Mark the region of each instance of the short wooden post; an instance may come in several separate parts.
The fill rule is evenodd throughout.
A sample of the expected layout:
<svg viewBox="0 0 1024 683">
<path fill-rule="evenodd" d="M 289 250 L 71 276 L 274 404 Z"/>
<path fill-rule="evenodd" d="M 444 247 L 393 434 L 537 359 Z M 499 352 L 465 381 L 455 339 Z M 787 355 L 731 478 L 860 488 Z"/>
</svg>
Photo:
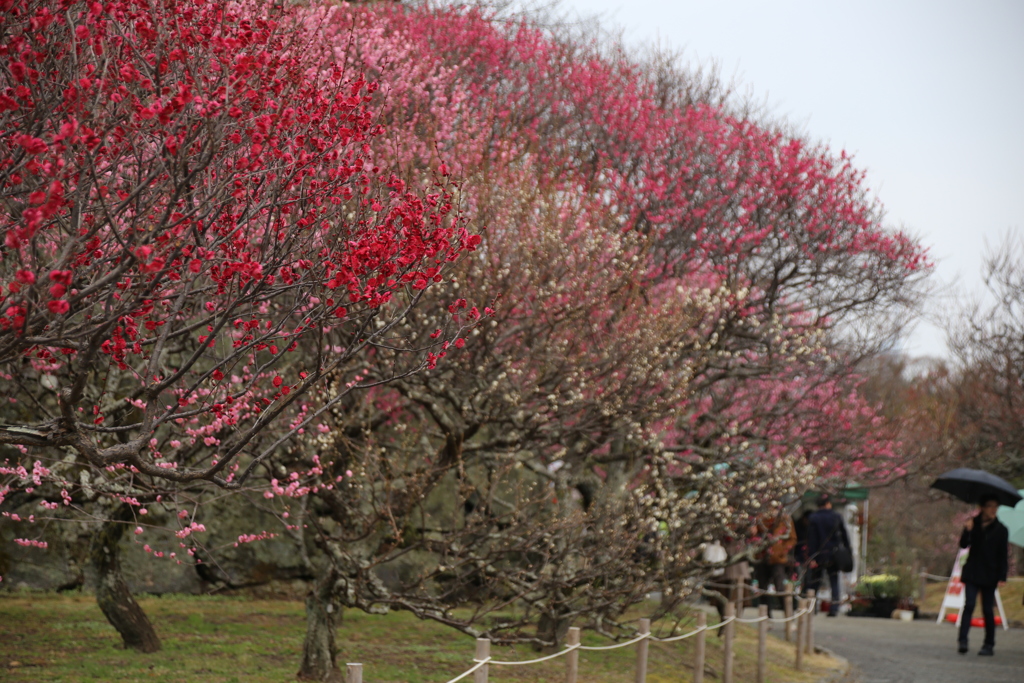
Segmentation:
<svg viewBox="0 0 1024 683">
<path fill-rule="evenodd" d="M 793 626 L 793 621 L 789 619 L 793 614 L 793 596 L 791 592 L 784 596 L 784 615 L 787 620 L 785 622 L 785 641 L 790 642 L 792 638 Z"/>
<path fill-rule="evenodd" d="M 735 630 L 735 621 L 731 619 L 725 627 L 724 642 L 723 683 L 733 683 L 733 642 Z M 731 604 L 726 606 L 725 619 L 729 619 L 736 616 L 735 605 Z"/>
<path fill-rule="evenodd" d="M 346 676 L 346 683 L 362 683 L 362 663 L 347 663 L 346 666 L 347 671 Z"/>
<path fill-rule="evenodd" d="M 475 660 L 478 662 L 487 659 L 490 655 L 490 639 L 478 638 L 476 641 L 476 653 Z M 485 664 L 474 672 L 474 683 L 487 683 L 489 665 Z"/>
<path fill-rule="evenodd" d="M 636 670 L 636 683 L 645 683 L 646 679 L 649 644 L 649 638 L 644 638 L 638 642 Z M 643 618 L 639 620 L 639 630 L 638 635 L 650 634 L 650 619 Z"/>
<path fill-rule="evenodd" d="M 814 654 L 814 637 L 813 639 L 815 613 L 817 612 L 817 603 L 815 599 L 816 591 L 812 589 L 807 591 L 808 597 L 809 613 L 805 630 L 806 644 L 806 654 Z"/>
<path fill-rule="evenodd" d="M 797 625 L 796 632 L 795 663 L 794 668 L 798 671 L 802 671 L 802 658 L 804 646 L 804 626 L 806 615 L 802 613 L 806 606 L 806 602 L 803 598 L 797 600 L 797 608 L 799 616 L 795 620 Z"/>
<path fill-rule="evenodd" d="M 925 598 L 926 594 L 927 586 L 927 575 L 923 572 L 919 574 L 919 601 L 923 602 Z"/>
<path fill-rule="evenodd" d="M 566 683 L 576 683 L 577 679 L 579 654 L 579 649 L 575 649 L 566 654 Z M 580 629 L 577 627 L 570 627 L 567 636 L 567 646 L 580 645 Z"/>
<path fill-rule="evenodd" d="M 762 603 L 759 607 L 759 616 L 762 620 L 758 624 L 757 683 L 765 683 L 767 670 L 766 661 L 766 657 L 768 626 L 768 606 Z"/>
<path fill-rule="evenodd" d="M 703 683 L 704 677 L 706 640 L 706 630 L 701 630 L 696 634 L 694 662 L 694 670 L 693 683 Z M 706 629 L 707 621 L 707 614 L 700 610 L 697 614 L 697 619 L 696 624 L 698 629 Z"/>
</svg>

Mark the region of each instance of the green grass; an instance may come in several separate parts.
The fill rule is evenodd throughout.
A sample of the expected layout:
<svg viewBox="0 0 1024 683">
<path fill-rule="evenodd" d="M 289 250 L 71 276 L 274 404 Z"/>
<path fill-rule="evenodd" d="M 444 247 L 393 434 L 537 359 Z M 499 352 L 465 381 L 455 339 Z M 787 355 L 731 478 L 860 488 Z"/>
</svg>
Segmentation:
<svg viewBox="0 0 1024 683">
<path fill-rule="evenodd" d="M 163 651 L 149 655 L 124 650 L 90 595 L 59 595 L 40 593 L 0 593 L 0 680 L 15 682 L 41 681 L 85 683 L 95 681 L 190 683 L 277 683 L 294 680 L 300 657 L 305 620 L 302 602 L 205 597 L 146 597 L 139 600 L 163 639 Z M 473 665 L 474 639 L 431 622 L 421 622 L 405 612 L 378 617 L 347 610 L 337 635 L 343 661 L 363 662 L 366 682 L 443 683 Z M 675 643 L 650 643 L 648 682 L 652 683 L 692 681 L 693 639 Z M 636 656 L 634 645 L 609 652 L 580 652 L 580 683 L 608 683 L 632 679 Z M 793 672 L 793 645 L 769 638 L 769 681 L 815 681 L 835 663 L 820 654 L 805 659 L 805 671 Z M 565 664 L 562 658 L 532 666 L 490 669 L 490 681 L 538 682 L 562 680 Z M 743 625 L 737 630 L 736 681 L 753 680 L 756 663 L 756 631 Z M 708 635 L 707 680 L 721 679 L 722 649 L 719 638 Z M 502 660 L 531 659 L 537 656 L 530 648 L 495 647 L 491 655 Z M 585 632 L 584 645 L 605 645 L 607 640 Z"/>
</svg>

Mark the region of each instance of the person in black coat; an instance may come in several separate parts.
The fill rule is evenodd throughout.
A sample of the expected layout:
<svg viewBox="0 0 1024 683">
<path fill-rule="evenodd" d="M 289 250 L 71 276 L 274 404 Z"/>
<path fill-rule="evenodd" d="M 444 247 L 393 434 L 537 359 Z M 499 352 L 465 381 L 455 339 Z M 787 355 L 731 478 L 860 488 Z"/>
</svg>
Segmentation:
<svg viewBox="0 0 1024 683">
<path fill-rule="evenodd" d="M 800 517 L 795 520 L 795 527 L 797 543 L 794 549 L 794 561 L 802 577 L 806 572 L 808 557 L 808 551 L 809 521 L 810 517 L 813 513 L 807 509 Z"/>
<path fill-rule="evenodd" d="M 997 518 L 999 503 L 995 497 L 986 497 L 981 500 L 979 514 L 967 521 L 962 532 L 959 544 L 961 548 L 970 548 L 967 560 L 962 570 L 961 579 L 965 589 L 965 602 L 959 631 L 958 652 L 965 654 L 968 649 L 968 635 L 977 598 L 980 592 L 985 625 L 985 639 L 979 655 L 992 657 L 995 637 L 995 619 L 994 612 L 996 587 L 1004 586 L 1007 578 L 1008 530 Z"/>
<path fill-rule="evenodd" d="M 841 516 L 833 510 L 831 501 L 827 493 L 818 498 L 818 511 L 810 515 L 808 530 L 808 557 L 810 570 L 805 588 L 818 591 L 825 572 L 829 576 L 831 595 L 830 607 L 828 616 L 833 617 L 837 614 L 841 595 L 839 585 L 839 568 L 834 560 L 834 553 L 840 546 L 851 547 L 845 525 Z"/>
</svg>

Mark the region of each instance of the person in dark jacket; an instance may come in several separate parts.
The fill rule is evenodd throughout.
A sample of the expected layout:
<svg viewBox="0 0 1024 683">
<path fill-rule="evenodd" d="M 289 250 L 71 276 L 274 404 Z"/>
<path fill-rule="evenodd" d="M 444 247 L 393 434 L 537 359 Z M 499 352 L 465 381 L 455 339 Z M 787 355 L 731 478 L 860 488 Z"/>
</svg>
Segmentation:
<svg viewBox="0 0 1024 683">
<path fill-rule="evenodd" d="M 841 595 L 839 587 L 839 568 L 834 560 L 833 554 L 840 546 L 851 547 L 848 535 L 842 517 L 832 509 L 832 504 L 828 495 L 824 494 L 818 498 L 818 511 L 810 515 L 808 530 L 808 556 L 810 569 L 806 588 L 818 591 L 825 572 L 830 580 L 831 596 L 828 616 L 833 617 L 837 614 Z"/>
<path fill-rule="evenodd" d="M 962 532 L 959 544 L 961 548 L 970 548 L 967 560 L 962 570 L 961 579 L 964 585 L 965 602 L 961 618 L 957 651 L 964 655 L 968 649 L 968 635 L 977 598 L 980 593 L 985 626 L 985 639 L 979 655 L 992 657 L 995 637 L 995 617 L 994 612 L 996 587 L 1004 586 L 1007 578 L 1008 530 L 997 518 L 999 503 L 995 497 L 986 497 L 981 500 L 979 514 L 967 521 Z"/>
<path fill-rule="evenodd" d="M 806 582 L 808 567 L 808 551 L 809 521 L 810 517 L 813 513 L 809 510 L 805 510 L 795 521 L 795 530 L 797 541 L 794 551 L 794 562 L 797 575 L 797 582 L 802 585 Z"/>
</svg>

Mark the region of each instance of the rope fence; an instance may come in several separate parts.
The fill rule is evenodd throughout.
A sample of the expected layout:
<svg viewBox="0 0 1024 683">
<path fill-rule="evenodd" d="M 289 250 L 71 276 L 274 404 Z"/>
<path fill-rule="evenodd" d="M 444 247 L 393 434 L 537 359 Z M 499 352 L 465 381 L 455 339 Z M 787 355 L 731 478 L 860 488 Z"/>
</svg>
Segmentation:
<svg viewBox="0 0 1024 683">
<path fill-rule="evenodd" d="M 721 683 L 733 683 L 733 651 L 735 623 L 758 624 L 758 650 L 756 683 L 764 683 L 767 671 L 766 652 L 768 623 L 786 623 L 786 640 L 790 641 L 790 626 L 795 624 L 797 631 L 794 666 L 797 671 L 802 670 L 804 654 L 813 652 L 813 616 L 817 601 L 813 591 L 808 591 L 806 598 L 793 593 L 775 595 L 786 596 L 787 616 L 783 618 L 770 618 L 767 605 L 759 606 L 759 617 L 747 619 L 737 616 L 735 603 L 726 604 L 724 617 L 715 625 L 707 625 L 707 613 L 698 611 L 696 628 L 683 634 L 659 638 L 650 632 L 650 619 L 639 619 L 638 636 L 627 641 L 605 646 L 586 646 L 581 644 L 579 627 L 571 627 L 568 632 L 566 647 L 558 652 L 531 660 L 515 661 L 495 661 L 490 655 L 491 640 L 483 638 L 476 639 L 476 653 L 473 666 L 446 683 L 457 683 L 472 674 L 474 683 L 487 683 L 489 666 L 522 666 L 536 664 L 566 656 L 566 683 L 577 683 L 579 651 L 606 651 L 636 645 L 638 649 L 634 683 L 645 683 L 649 642 L 669 643 L 697 637 L 694 650 L 694 683 L 703 683 L 706 652 L 706 632 L 713 629 L 723 629 L 724 662 Z M 351 663 L 347 665 L 346 683 L 362 683 L 362 664 Z M 791 608 L 794 596 L 798 601 L 796 612 Z"/>
<path fill-rule="evenodd" d="M 574 644 L 569 646 L 565 649 L 557 653 L 543 657 L 531 660 L 517 661 L 490 661 L 491 664 L 502 666 L 517 666 L 534 664 L 553 659 L 561 656 L 578 649 L 594 649 L 582 646 L 578 644 Z"/>
<path fill-rule="evenodd" d="M 932 574 L 922 571 L 918 573 L 919 580 L 918 593 L 918 599 L 923 602 L 925 600 L 927 587 L 929 581 L 938 582 L 947 582 L 951 577 Z"/>
</svg>

